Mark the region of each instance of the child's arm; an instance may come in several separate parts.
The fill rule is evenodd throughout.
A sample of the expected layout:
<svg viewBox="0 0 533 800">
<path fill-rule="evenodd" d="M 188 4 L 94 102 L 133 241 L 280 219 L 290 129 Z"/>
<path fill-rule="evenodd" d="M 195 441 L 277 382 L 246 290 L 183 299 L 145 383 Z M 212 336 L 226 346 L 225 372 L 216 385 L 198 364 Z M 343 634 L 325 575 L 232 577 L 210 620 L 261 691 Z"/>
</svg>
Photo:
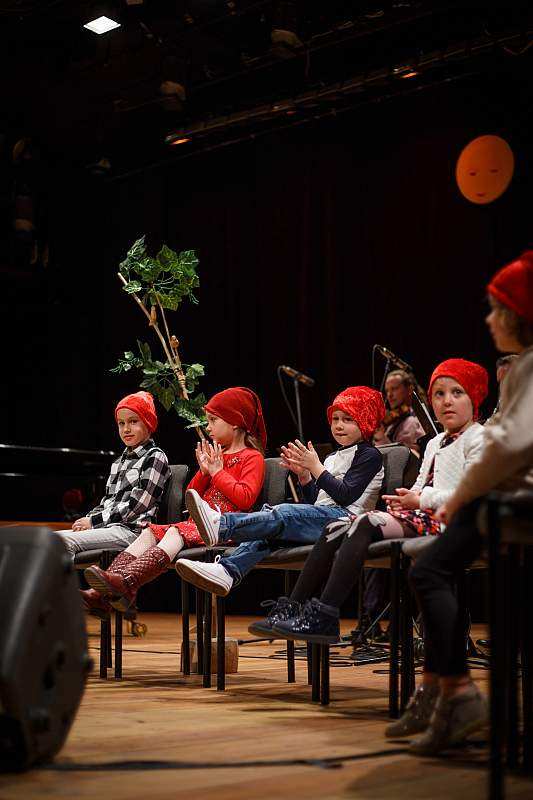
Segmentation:
<svg viewBox="0 0 533 800">
<path fill-rule="evenodd" d="M 112 524 L 122 524 L 127 525 L 132 523 L 156 504 L 161 497 L 170 474 L 167 457 L 161 450 L 157 449 L 144 459 L 138 484 L 132 487 L 130 493 L 124 501 L 119 500 L 111 508 L 104 508 L 88 515 L 93 528 L 97 528 Z"/>
<path fill-rule="evenodd" d="M 498 421 L 484 429 L 484 448 L 481 457 L 468 468 L 456 490 L 446 505 L 450 517 L 462 506 L 500 486 L 510 478 L 520 473 L 533 463 L 533 351 L 513 366 L 512 371 L 506 379 L 509 402 L 501 412 Z"/>
<path fill-rule="evenodd" d="M 240 510 L 247 511 L 253 506 L 259 495 L 264 481 L 265 469 L 264 457 L 257 451 L 251 451 L 243 457 L 242 467 L 238 479 L 222 468 L 211 477 L 211 483 L 216 488 L 232 503 Z"/>
<path fill-rule="evenodd" d="M 382 467 L 383 458 L 380 452 L 372 447 L 356 453 L 349 469 L 341 480 L 334 477 L 328 470 L 324 469 L 316 480 L 317 489 L 323 489 L 333 500 L 339 506 L 346 507 L 350 505 L 361 496 L 371 481 Z"/>
</svg>

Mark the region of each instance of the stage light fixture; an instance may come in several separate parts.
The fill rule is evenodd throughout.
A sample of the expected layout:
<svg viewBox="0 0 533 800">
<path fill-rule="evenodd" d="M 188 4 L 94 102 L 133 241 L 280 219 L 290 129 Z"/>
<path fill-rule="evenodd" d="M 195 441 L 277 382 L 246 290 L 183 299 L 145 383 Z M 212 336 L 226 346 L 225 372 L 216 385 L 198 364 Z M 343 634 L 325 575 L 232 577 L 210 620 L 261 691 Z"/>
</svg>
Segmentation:
<svg viewBox="0 0 533 800">
<path fill-rule="evenodd" d="M 120 27 L 120 23 L 105 16 L 101 16 L 83 25 L 83 27 L 99 35 L 101 35 L 119 27 Z"/>
<path fill-rule="evenodd" d="M 404 65 L 393 68 L 392 73 L 395 77 L 405 79 L 414 77 L 419 74 L 418 70 L 410 65 Z"/>
<path fill-rule="evenodd" d="M 183 138 L 176 139 L 169 142 L 169 144 L 173 146 L 183 144 L 188 142 L 191 141 L 191 137 L 181 137 Z"/>
</svg>

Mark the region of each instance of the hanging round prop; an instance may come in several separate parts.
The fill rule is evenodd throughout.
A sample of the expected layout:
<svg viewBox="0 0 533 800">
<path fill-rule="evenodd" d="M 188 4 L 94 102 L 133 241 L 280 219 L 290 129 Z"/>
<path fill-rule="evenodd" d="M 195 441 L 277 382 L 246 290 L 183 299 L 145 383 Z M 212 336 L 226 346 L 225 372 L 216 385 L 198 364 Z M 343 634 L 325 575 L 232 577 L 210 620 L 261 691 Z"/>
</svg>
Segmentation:
<svg viewBox="0 0 533 800">
<path fill-rule="evenodd" d="M 456 179 L 459 189 L 466 199 L 477 204 L 488 204 L 500 197 L 508 187 L 514 173 L 514 155 L 508 143 L 499 136 L 491 135 L 484 135 L 472 140 L 462 151 L 457 162 L 456 171 Z"/>
</svg>

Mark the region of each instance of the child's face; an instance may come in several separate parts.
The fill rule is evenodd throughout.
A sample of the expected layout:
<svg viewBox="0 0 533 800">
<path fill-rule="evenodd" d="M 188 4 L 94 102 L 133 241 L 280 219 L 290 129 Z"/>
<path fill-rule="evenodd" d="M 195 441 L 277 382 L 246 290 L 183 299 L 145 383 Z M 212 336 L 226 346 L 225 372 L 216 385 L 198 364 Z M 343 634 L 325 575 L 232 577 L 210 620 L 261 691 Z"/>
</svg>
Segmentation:
<svg viewBox="0 0 533 800">
<path fill-rule="evenodd" d="M 473 408 L 471 400 L 461 385 L 451 377 L 439 377 L 434 383 L 432 389 L 431 403 L 435 414 L 447 433 L 457 433 L 473 420 Z"/>
<path fill-rule="evenodd" d="M 361 440 L 361 432 L 357 424 L 354 419 L 344 412 L 339 410 L 334 410 L 332 415 L 331 424 L 331 429 L 332 435 L 336 442 L 343 446 L 350 446 Z"/>
<path fill-rule="evenodd" d="M 489 294 L 489 302 L 491 305 L 491 310 L 485 321 L 488 326 L 497 350 L 504 353 L 516 353 L 521 351 L 522 347 L 509 330 L 505 322 L 505 313 L 502 308 L 495 304 Z"/>
<path fill-rule="evenodd" d="M 229 446 L 233 441 L 236 428 L 219 417 L 207 412 L 207 431 L 212 440 L 223 446 Z"/>
<path fill-rule="evenodd" d="M 148 429 L 136 413 L 126 408 L 120 408 L 117 414 L 117 422 L 119 435 L 124 444 L 128 447 L 134 448 L 148 440 L 150 433 Z"/>
</svg>

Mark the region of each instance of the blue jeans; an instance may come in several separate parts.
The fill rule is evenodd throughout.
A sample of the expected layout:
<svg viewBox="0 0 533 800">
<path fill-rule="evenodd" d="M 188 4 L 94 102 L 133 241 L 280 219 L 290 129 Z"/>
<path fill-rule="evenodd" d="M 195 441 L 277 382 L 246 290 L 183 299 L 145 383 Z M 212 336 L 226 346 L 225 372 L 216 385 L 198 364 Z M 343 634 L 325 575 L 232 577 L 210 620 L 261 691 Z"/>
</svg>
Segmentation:
<svg viewBox="0 0 533 800">
<path fill-rule="evenodd" d="M 234 579 L 236 586 L 254 566 L 265 558 L 280 544 L 292 544 L 296 545 L 315 544 L 326 524 L 335 519 L 349 516 L 348 512 L 340 506 L 334 506 L 284 503 L 273 507 L 266 505 L 258 512 L 246 513 L 231 513 L 222 515 L 220 522 L 219 539 L 222 543 L 232 541 L 239 544 L 236 551 L 231 555 L 220 560 L 220 564 L 225 567 Z"/>
</svg>

